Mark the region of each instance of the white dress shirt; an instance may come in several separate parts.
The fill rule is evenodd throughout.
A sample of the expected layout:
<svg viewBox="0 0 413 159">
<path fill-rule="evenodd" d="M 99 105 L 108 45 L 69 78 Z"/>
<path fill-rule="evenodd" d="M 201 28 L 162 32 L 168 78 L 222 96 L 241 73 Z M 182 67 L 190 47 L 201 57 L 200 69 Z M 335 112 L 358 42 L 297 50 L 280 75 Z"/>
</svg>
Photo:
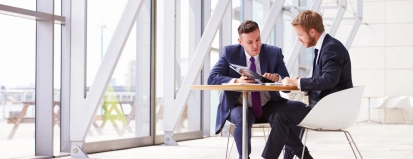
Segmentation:
<svg viewBox="0 0 413 159">
<path fill-rule="evenodd" d="M 321 51 L 320 53 L 322 45 L 325 37 L 326 35 L 326 34 L 324 31 L 319 38 L 316 44 L 315 49 L 319 50 L 318 51 L 317 57 L 313 57 L 316 58 L 316 65 L 318 62 L 318 58 L 320 57 Z M 300 79 L 298 79 L 297 86 L 300 90 L 301 88 L 301 86 Z M 314 71 L 313 69 L 312 71 Z"/>
</svg>

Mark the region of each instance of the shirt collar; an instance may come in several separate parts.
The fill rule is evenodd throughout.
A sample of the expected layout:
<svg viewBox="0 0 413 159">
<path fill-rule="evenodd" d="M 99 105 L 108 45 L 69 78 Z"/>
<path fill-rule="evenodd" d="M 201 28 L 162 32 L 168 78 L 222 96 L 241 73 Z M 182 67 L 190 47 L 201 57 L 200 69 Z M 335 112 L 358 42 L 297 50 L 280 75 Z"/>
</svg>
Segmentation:
<svg viewBox="0 0 413 159">
<path fill-rule="evenodd" d="M 324 39 L 326 35 L 326 32 L 323 32 L 319 38 L 316 44 L 315 49 L 316 49 L 320 50 L 322 46 Z"/>
<path fill-rule="evenodd" d="M 245 52 L 247 62 L 251 62 L 250 61 L 251 56 L 244 50 L 244 54 Z M 255 62 L 259 62 L 259 54 L 255 56 L 254 55 Z"/>
</svg>

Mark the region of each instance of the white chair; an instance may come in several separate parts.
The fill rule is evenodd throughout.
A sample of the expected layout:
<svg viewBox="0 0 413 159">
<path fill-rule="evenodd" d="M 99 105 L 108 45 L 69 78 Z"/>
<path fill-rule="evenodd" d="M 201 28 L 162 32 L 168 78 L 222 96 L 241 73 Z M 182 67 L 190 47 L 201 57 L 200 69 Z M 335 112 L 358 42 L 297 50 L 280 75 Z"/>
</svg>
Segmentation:
<svg viewBox="0 0 413 159">
<path fill-rule="evenodd" d="M 269 124 L 270 123 L 256 123 L 252 125 L 252 129 L 257 128 L 258 128 L 262 129 L 264 137 L 264 140 L 266 144 L 267 135 L 267 133 L 268 135 L 271 128 Z M 231 135 L 234 136 L 234 129 L 235 125 L 234 124 L 229 122 L 230 124 L 229 132 L 228 137 L 227 144 L 226 155 L 226 159 L 230 159 L 229 158 L 231 154 L 234 143 L 235 140 L 233 140 L 229 153 L 228 152 L 229 142 L 229 138 Z M 267 129 L 267 132 L 264 130 Z M 251 132 L 252 134 L 252 131 Z"/>
<path fill-rule="evenodd" d="M 371 114 L 370 112 L 371 110 L 369 109 L 383 109 L 384 111 L 384 123 L 386 123 L 386 105 L 389 98 L 387 96 L 383 97 L 368 97 L 368 119 L 364 121 L 358 123 L 362 123 L 364 122 L 368 123 L 370 122 L 377 123 L 381 124 L 380 119 L 380 110 L 378 113 L 379 118 L 378 121 L 371 120 L 370 115 Z"/>
<path fill-rule="evenodd" d="M 388 109 L 396 109 L 400 111 L 403 121 L 405 121 L 405 118 L 403 112 L 403 107 L 407 105 L 409 105 L 409 98 L 406 96 L 398 96 L 400 97 L 396 97 L 388 98 L 388 100 L 386 104 L 386 112 L 388 112 L 387 108 Z"/>
<path fill-rule="evenodd" d="M 360 157 L 362 158 L 361 154 L 349 132 L 344 130 L 354 124 L 357 118 L 359 113 L 364 86 L 358 86 L 351 88 L 330 94 L 320 100 L 303 120 L 299 125 L 304 128 L 305 135 L 304 142 L 304 146 L 302 154 L 304 158 L 304 151 L 308 130 L 318 131 L 339 132 L 344 132 L 356 158 L 358 158 L 354 150 L 355 147 Z"/>
</svg>

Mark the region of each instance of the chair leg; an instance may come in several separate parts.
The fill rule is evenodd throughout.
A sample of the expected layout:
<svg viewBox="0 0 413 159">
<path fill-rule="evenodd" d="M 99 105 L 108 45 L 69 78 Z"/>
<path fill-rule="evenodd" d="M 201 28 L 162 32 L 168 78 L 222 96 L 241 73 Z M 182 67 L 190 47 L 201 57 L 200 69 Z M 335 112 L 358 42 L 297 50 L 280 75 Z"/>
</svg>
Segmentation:
<svg viewBox="0 0 413 159">
<path fill-rule="evenodd" d="M 231 124 L 229 129 L 227 142 L 226 155 L 226 159 L 229 159 L 230 155 L 232 151 L 233 145 L 235 141 L 235 138 L 233 141 L 231 147 L 229 151 L 229 152 L 228 154 L 229 139 L 231 135 L 234 136 L 234 126 L 235 125 Z"/>
<path fill-rule="evenodd" d="M 305 132 L 305 136 L 303 146 L 302 155 L 301 159 L 304 159 L 305 148 L 306 146 L 306 141 L 308 134 L 308 130 L 306 129 L 303 131 Z"/>
<path fill-rule="evenodd" d="M 299 139 L 302 140 L 302 136 L 304 132 L 306 129 L 305 128 L 301 128 L 299 136 Z"/>
<path fill-rule="evenodd" d="M 306 128 L 301 128 L 299 138 L 302 142 L 303 133 L 305 132 Z M 297 157 L 296 154 L 294 158 L 297 159 L 298 155 Z M 305 142 L 304 144 L 304 148 L 303 149 L 305 149 Z M 304 151 L 305 150 L 303 150 L 303 151 Z"/>
<path fill-rule="evenodd" d="M 413 113 L 410 113 L 409 117 L 406 122 L 406 125 L 408 125 L 410 120 L 411 120 L 411 118 L 413 114 Z"/>
<path fill-rule="evenodd" d="M 230 156 L 233 148 L 233 146 L 235 142 L 235 140 L 233 140 L 231 147 L 229 152 L 228 157 L 227 159 L 229 159 Z"/>
<path fill-rule="evenodd" d="M 356 145 L 356 144 L 353 139 L 351 135 L 348 131 L 344 131 L 344 135 L 345 134 L 350 146 L 352 149 L 354 156 L 355 154 L 356 159 L 358 158 L 356 154 L 354 148 L 355 148 L 357 151 L 357 152 L 361 159 L 363 159 L 363 158 L 359 150 Z M 353 149 L 353 145 L 351 144 L 354 144 L 354 147 Z"/>
<path fill-rule="evenodd" d="M 403 109 L 399 108 L 401 109 L 399 109 L 403 119 L 403 121 L 405 121 L 404 112 L 403 114 Z"/>
<path fill-rule="evenodd" d="M 261 128 L 263 129 L 263 131 L 265 143 L 267 142 L 266 139 L 267 138 L 266 135 L 265 131 L 265 127 Z"/>
</svg>

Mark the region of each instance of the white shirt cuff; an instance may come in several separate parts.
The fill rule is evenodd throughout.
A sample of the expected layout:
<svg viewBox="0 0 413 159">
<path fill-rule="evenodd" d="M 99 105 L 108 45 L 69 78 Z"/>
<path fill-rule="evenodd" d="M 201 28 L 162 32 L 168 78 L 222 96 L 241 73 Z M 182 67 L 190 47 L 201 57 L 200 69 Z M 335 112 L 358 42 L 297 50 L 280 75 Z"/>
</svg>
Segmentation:
<svg viewBox="0 0 413 159">
<path fill-rule="evenodd" d="M 236 78 L 232 78 L 234 79 L 232 79 L 227 83 L 235 83 Z"/>
<path fill-rule="evenodd" d="M 282 78 L 279 74 L 275 73 L 277 76 L 278 74 L 279 80 L 276 82 L 282 83 Z"/>
<path fill-rule="evenodd" d="M 302 90 L 301 89 L 301 87 L 300 80 L 302 78 L 299 78 L 297 84 L 298 89 Z"/>
</svg>

